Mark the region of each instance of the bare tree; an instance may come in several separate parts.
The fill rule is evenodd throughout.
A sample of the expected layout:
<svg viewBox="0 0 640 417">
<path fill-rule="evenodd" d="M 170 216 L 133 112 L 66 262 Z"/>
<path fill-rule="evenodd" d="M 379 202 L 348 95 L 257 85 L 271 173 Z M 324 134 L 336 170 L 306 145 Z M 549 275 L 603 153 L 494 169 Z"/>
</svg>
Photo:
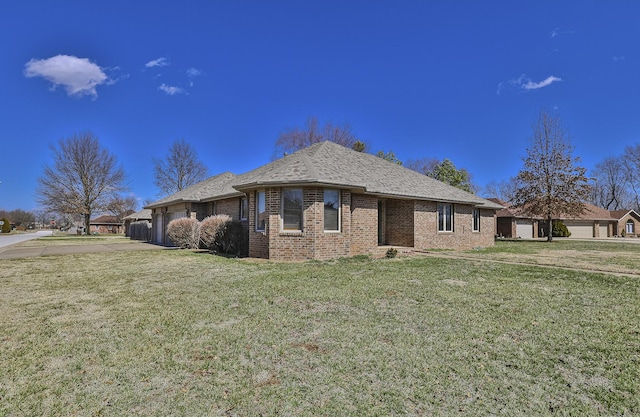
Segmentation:
<svg viewBox="0 0 640 417">
<path fill-rule="evenodd" d="M 503 201 L 507 202 L 511 202 L 514 198 L 516 187 L 515 178 L 510 178 L 509 180 L 493 181 L 487 184 L 484 189 L 482 193 L 487 198 L 495 197 Z"/>
<path fill-rule="evenodd" d="M 164 196 L 173 194 L 199 182 L 207 178 L 208 172 L 207 167 L 198 159 L 196 151 L 183 139 L 179 139 L 173 143 L 165 159 L 154 159 L 155 184 L 159 190 L 159 195 Z"/>
<path fill-rule="evenodd" d="M 74 133 L 71 137 L 59 140 L 58 147 L 52 147 L 53 157 L 53 164 L 45 166 L 42 176 L 38 178 L 38 202 L 51 211 L 69 215 L 79 215 L 84 217 L 85 232 L 89 235 L 91 214 L 95 212 L 104 210 L 114 195 L 125 190 L 125 174 L 123 168 L 118 166 L 116 157 L 101 146 L 97 137 L 90 132 Z"/>
<path fill-rule="evenodd" d="M 113 215 L 120 224 L 123 220 L 123 218 L 135 212 L 138 204 L 137 199 L 132 195 L 124 196 L 120 195 L 116 195 L 109 202 L 106 207 L 106 211 Z"/>
<path fill-rule="evenodd" d="M 52 221 L 55 221 L 56 215 L 46 208 L 38 208 L 34 210 L 34 215 L 37 223 L 42 227 L 49 227 L 52 225 Z"/>
<path fill-rule="evenodd" d="M 585 211 L 585 201 L 589 199 L 590 189 L 586 175 L 586 169 L 578 165 L 581 159 L 572 156 L 573 150 L 567 134 L 561 124 L 559 118 L 542 111 L 538 120 L 533 126 L 533 134 L 530 140 L 530 145 L 527 149 L 527 156 L 523 159 L 524 165 L 516 177 L 517 186 L 513 203 L 529 215 L 543 217 L 547 223 L 547 240 L 552 241 L 552 220 L 554 216 L 579 216 Z"/>
<path fill-rule="evenodd" d="M 10 212 L 8 217 L 16 226 L 20 226 L 26 228 L 27 228 L 35 222 L 35 215 L 31 212 L 26 211 L 21 209 L 15 209 Z"/>
<path fill-rule="evenodd" d="M 627 169 L 623 163 L 621 163 L 620 158 L 608 157 L 601 162 L 597 164 L 592 172 L 594 183 L 592 187 L 592 194 L 591 203 L 608 210 L 615 210 L 629 208 L 632 199 L 628 189 L 628 173 Z"/>
<path fill-rule="evenodd" d="M 331 141 L 346 147 L 363 152 L 367 150 L 367 145 L 361 141 L 352 133 L 350 125 L 346 124 L 339 126 L 327 123 L 322 127 L 319 126 L 318 121 L 316 117 L 309 117 L 302 128 L 297 127 L 288 130 L 280 134 L 276 140 L 274 157 L 278 157 L 292 153 L 322 141 Z"/>
<path fill-rule="evenodd" d="M 410 159 L 406 162 L 405 166 L 410 169 L 428 176 L 430 176 L 429 174 L 433 172 L 435 168 L 440 162 L 437 158 L 420 158 L 418 159 Z"/>
<path fill-rule="evenodd" d="M 635 209 L 640 209 L 640 144 L 626 147 L 622 161 L 625 171 L 627 183 L 631 191 Z"/>
</svg>

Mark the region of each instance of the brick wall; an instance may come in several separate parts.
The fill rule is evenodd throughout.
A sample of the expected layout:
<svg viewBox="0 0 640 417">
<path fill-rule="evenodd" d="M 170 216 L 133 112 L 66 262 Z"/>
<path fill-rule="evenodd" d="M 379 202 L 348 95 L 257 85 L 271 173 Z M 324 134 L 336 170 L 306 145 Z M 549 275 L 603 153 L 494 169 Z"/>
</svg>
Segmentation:
<svg viewBox="0 0 640 417">
<path fill-rule="evenodd" d="M 473 206 L 461 204 L 454 204 L 454 232 L 438 232 L 437 227 L 437 202 L 415 201 L 415 226 L 414 245 L 416 249 L 470 249 L 476 247 L 482 247 L 493 246 L 495 229 L 494 214 L 493 210 L 480 210 L 480 232 L 473 231 Z"/>
<path fill-rule="evenodd" d="M 249 225 L 248 229 L 249 237 L 249 257 L 262 258 L 269 258 L 269 241 L 267 233 L 270 229 L 270 223 L 268 220 L 264 232 L 256 232 L 256 197 L 257 191 L 252 191 L 248 193 L 249 207 L 248 221 Z"/>
<path fill-rule="evenodd" d="M 414 202 L 405 200 L 392 200 L 390 199 L 385 201 L 386 210 L 385 211 L 385 245 L 413 247 L 414 243 Z"/>
<path fill-rule="evenodd" d="M 249 198 L 249 256 L 260 257 L 278 260 L 328 259 L 350 256 L 350 240 L 351 220 L 350 211 L 351 197 L 349 191 L 341 191 L 340 231 L 324 232 L 324 194 L 322 188 L 303 188 L 303 227 L 301 231 L 283 231 L 281 223 L 281 210 L 282 188 L 272 188 L 265 190 L 265 205 L 268 219 L 264 233 L 255 231 L 256 192 L 251 192 Z"/>
<path fill-rule="evenodd" d="M 264 232 L 255 232 L 256 191 L 249 192 L 249 256 L 279 260 L 331 259 L 362 254 L 374 254 L 378 252 L 378 197 L 341 191 L 340 231 L 336 232 L 324 232 L 324 199 L 323 188 L 303 188 L 303 231 L 282 231 L 281 210 L 282 188 L 268 188 L 264 190 L 267 221 Z M 481 209 L 480 232 L 473 231 L 473 206 L 461 204 L 454 205 L 454 232 L 437 232 L 437 202 L 386 199 L 383 203 L 384 232 L 388 245 L 411 247 L 418 249 L 443 248 L 450 249 L 466 249 L 493 245 L 495 230 L 494 211 Z"/>
<path fill-rule="evenodd" d="M 359 194 L 351 194 L 351 239 L 350 250 L 352 256 L 362 254 L 370 254 L 375 253 L 378 246 L 378 198 L 371 196 Z"/>
<path fill-rule="evenodd" d="M 214 201 L 215 207 L 215 214 L 225 214 L 230 216 L 234 220 L 240 220 L 240 197 L 231 198 L 220 200 Z"/>
</svg>

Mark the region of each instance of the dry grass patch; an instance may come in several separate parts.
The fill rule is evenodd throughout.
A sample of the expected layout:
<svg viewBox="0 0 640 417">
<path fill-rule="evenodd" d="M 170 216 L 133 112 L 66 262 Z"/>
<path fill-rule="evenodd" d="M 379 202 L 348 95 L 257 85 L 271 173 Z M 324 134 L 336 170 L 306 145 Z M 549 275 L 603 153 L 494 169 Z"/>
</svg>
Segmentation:
<svg viewBox="0 0 640 417">
<path fill-rule="evenodd" d="M 531 241 L 497 241 L 495 247 L 480 250 L 464 252 L 464 257 L 471 258 L 538 265 L 553 266 L 587 270 L 597 272 L 607 272 L 625 274 L 635 274 L 640 275 L 640 244 L 617 242 L 590 242 L 562 240 L 553 242 Z M 454 257 L 460 253 L 448 253 Z"/>
<path fill-rule="evenodd" d="M 640 413 L 640 286 L 639 279 L 469 260 L 424 258 L 347 260 L 285 264 L 247 262 L 182 251 L 156 251 L 66 256 L 3 261 L 0 279 L 0 415 L 479 415 L 497 414 L 516 415 L 631 415 Z"/>
</svg>

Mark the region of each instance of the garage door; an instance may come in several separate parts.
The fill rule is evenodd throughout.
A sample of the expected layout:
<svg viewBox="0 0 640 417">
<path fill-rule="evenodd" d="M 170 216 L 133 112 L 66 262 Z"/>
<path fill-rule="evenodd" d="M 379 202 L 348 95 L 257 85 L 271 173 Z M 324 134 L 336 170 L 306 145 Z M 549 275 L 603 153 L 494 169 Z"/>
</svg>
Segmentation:
<svg viewBox="0 0 640 417">
<path fill-rule="evenodd" d="M 608 226 L 609 225 L 600 223 L 599 226 L 599 236 L 600 238 L 604 237 L 608 237 Z"/>
<path fill-rule="evenodd" d="M 153 231 L 155 236 L 154 239 L 154 243 L 161 244 L 163 243 L 163 214 L 159 214 L 154 216 L 154 227 L 153 225 L 154 230 Z"/>
<path fill-rule="evenodd" d="M 564 223 L 567 227 L 571 234 L 570 238 L 593 238 L 593 226 L 594 228 L 593 222 L 575 221 L 565 221 Z"/>
<path fill-rule="evenodd" d="M 516 236 L 520 238 L 527 239 L 533 238 L 533 228 L 531 220 L 516 220 Z"/>
</svg>

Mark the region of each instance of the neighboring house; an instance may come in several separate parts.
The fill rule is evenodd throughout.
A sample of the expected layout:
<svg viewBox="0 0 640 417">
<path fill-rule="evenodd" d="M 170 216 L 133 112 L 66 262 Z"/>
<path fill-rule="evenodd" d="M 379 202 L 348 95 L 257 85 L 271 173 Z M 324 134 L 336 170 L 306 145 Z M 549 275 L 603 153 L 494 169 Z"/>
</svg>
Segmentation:
<svg viewBox="0 0 640 417">
<path fill-rule="evenodd" d="M 612 216 L 610 211 L 589 204 L 585 204 L 585 212 L 579 217 L 557 216 L 556 220 L 561 220 L 565 225 L 571 234 L 571 238 L 598 238 L 611 237 L 615 235 L 616 223 Z"/>
<path fill-rule="evenodd" d="M 123 233 L 123 224 L 114 216 L 104 215 L 90 221 L 90 233 L 107 234 L 118 234 Z"/>
<path fill-rule="evenodd" d="M 489 200 L 504 207 L 496 212 L 496 236 L 506 238 L 517 238 L 530 239 L 539 237 L 540 233 L 540 224 L 541 218 L 537 217 L 532 217 L 524 213 L 521 208 L 515 207 L 508 203 L 496 198 L 489 198 Z"/>
<path fill-rule="evenodd" d="M 389 246 L 413 248 L 419 250 L 435 248 L 458 249 L 492 246 L 494 242 L 495 212 L 502 206 L 370 154 L 357 152 L 331 142 L 321 142 L 239 176 L 228 173 L 213 177 L 148 206 L 153 212 L 154 242 L 168 244 L 165 225 L 174 218 L 190 216 L 199 219 L 214 213 L 226 213 L 237 219 L 247 219 L 249 256 L 279 260 L 327 259 L 365 254 L 383 254 Z"/>
<path fill-rule="evenodd" d="M 234 174 L 227 172 L 212 177 L 186 188 L 172 195 L 147 205 L 145 208 L 152 211 L 152 243 L 169 246 L 173 245 L 167 235 L 167 226 L 171 220 L 185 217 L 189 217 L 201 220 L 208 216 L 216 214 L 226 214 L 237 220 L 247 220 L 247 202 L 243 193 L 233 188 L 231 184 L 237 178 Z"/>
<path fill-rule="evenodd" d="M 125 236 L 134 238 L 137 240 L 150 240 L 150 236 L 148 237 L 144 236 L 144 237 L 139 236 L 141 233 L 135 233 L 136 237 L 133 237 L 132 230 L 132 225 L 135 225 L 136 229 L 140 228 L 140 224 L 145 223 L 149 223 L 149 229 L 152 219 L 152 209 L 143 209 L 143 210 L 133 213 L 123 218 L 125 234 Z"/>
<path fill-rule="evenodd" d="M 618 236 L 632 237 L 636 237 L 640 236 L 640 215 L 633 210 L 616 210 L 611 212 L 611 216 L 615 219 L 616 223 L 615 235 Z"/>
<path fill-rule="evenodd" d="M 599 238 L 625 235 L 621 232 L 626 229 L 633 232 L 626 232 L 627 235 L 635 235 L 637 228 L 640 224 L 640 217 L 634 210 L 610 211 L 585 203 L 585 211 L 580 217 L 570 217 L 562 215 L 554 215 L 553 220 L 562 220 L 571 234 L 570 238 Z M 489 199 L 504 206 L 504 208 L 496 213 L 496 236 L 508 238 L 536 238 L 545 236 L 544 227 L 546 227 L 546 221 L 540 217 L 534 217 L 524 214 L 522 208 L 513 207 L 509 204 L 498 199 Z"/>
</svg>

